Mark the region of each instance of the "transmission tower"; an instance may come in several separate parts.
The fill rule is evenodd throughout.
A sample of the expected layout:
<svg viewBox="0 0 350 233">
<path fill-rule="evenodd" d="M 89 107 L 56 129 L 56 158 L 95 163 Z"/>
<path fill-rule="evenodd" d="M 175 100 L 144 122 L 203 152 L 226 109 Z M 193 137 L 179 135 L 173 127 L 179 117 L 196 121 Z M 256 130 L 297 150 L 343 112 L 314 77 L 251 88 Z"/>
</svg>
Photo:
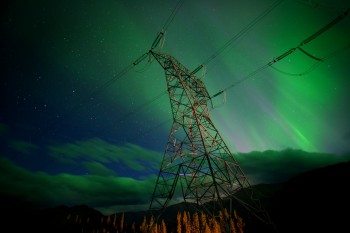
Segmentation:
<svg viewBox="0 0 350 233">
<path fill-rule="evenodd" d="M 167 84 L 167 90 L 169 95 L 173 118 L 173 123 L 166 147 L 149 209 L 152 210 L 164 210 L 172 199 L 175 193 L 179 195 L 176 191 L 178 186 L 184 202 L 191 203 L 198 207 L 204 206 L 208 203 L 217 203 L 218 208 L 222 208 L 223 199 L 231 198 L 236 193 L 241 190 L 250 195 L 251 189 L 251 185 L 214 125 L 210 117 L 208 104 L 210 100 L 210 96 L 202 80 L 198 78 L 183 65 L 172 56 L 151 50 L 150 52 L 153 56 L 163 68 L 165 72 Z M 253 205 L 246 203 L 246 207 L 256 212 L 253 201 Z M 212 210 L 206 212 L 214 213 Z"/>
</svg>

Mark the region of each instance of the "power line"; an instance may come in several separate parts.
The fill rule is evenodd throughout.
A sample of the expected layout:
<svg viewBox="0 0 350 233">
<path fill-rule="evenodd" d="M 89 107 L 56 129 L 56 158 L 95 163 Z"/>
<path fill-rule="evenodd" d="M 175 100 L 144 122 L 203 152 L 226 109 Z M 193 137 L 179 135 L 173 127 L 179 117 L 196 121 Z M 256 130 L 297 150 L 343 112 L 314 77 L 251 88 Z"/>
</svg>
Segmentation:
<svg viewBox="0 0 350 233">
<path fill-rule="evenodd" d="M 248 79 L 254 76 L 260 72 L 268 67 L 270 67 L 278 71 L 287 75 L 296 76 L 300 76 L 309 73 L 315 69 L 320 65 L 320 62 L 324 61 L 332 57 L 345 50 L 350 48 L 350 44 L 346 45 L 346 46 L 341 48 L 321 59 L 318 58 L 312 55 L 301 48 L 303 46 L 310 42 L 340 21 L 348 14 L 349 10 L 340 15 L 335 19 L 319 30 L 315 33 L 308 37 L 299 44 L 299 46 L 290 49 L 286 52 L 264 65 L 258 68 L 241 79 L 234 83 L 228 86 L 210 97 L 212 99 L 222 94 L 228 90 L 238 85 Z M 297 48 L 306 55 L 319 62 L 311 67 L 306 71 L 302 73 L 298 74 L 290 74 L 286 72 L 279 70 L 272 65 L 288 56 L 293 53 Z M 196 73 L 200 68 L 198 68 L 190 74 Z M 171 118 L 164 122 L 163 124 L 171 120 Z M 166 92 L 160 93 L 165 95 Z M 155 126 L 158 128 L 160 125 Z M 152 128 L 151 129 L 146 131 L 150 131 Z"/>
<path fill-rule="evenodd" d="M 311 7 L 315 9 L 324 9 L 328 11 L 332 10 L 333 11 L 339 11 L 344 10 L 339 8 L 341 7 L 336 7 L 333 5 L 328 5 L 318 2 L 311 0 L 292 0 L 295 2 L 299 4 L 301 4 L 305 6 Z"/>
<path fill-rule="evenodd" d="M 274 9 L 285 0 L 277 0 L 268 8 L 264 11 L 252 21 L 245 27 L 230 39 L 221 47 L 204 61 L 204 62 L 201 64 L 206 65 L 221 54 L 227 48 L 235 41 L 251 30 L 251 29 L 265 17 Z"/>
<path fill-rule="evenodd" d="M 130 64 L 123 69 L 116 75 L 112 78 L 110 79 L 99 87 L 94 89 L 88 97 L 92 98 L 97 95 L 98 95 L 116 81 L 120 79 L 121 78 L 133 68 L 145 59 L 149 54 L 149 52 L 146 52 L 138 58 L 131 64 Z M 183 4 L 184 0 L 179 0 L 174 9 L 166 21 L 163 27 L 163 30 L 165 30 L 169 27 L 176 15 L 179 10 Z M 158 36 L 156 39 L 157 40 Z"/>
<path fill-rule="evenodd" d="M 167 93 L 167 91 L 163 91 L 163 92 L 159 94 L 153 98 L 146 102 L 145 102 L 127 113 L 123 115 L 123 117 L 117 121 L 115 121 L 112 125 L 107 128 L 103 129 L 102 132 L 104 132 L 108 129 L 114 129 L 117 123 L 123 121 L 125 119 L 129 118 L 135 114 L 142 111 L 144 109 L 148 106 L 150 105 L 161 98 L 161 97 Z"/>
<path fill-rule="evenodd" d="M 137 136 L 130 139 L 128 139 L 132 141 L 145 136 L 152 132 L 156 129 L 159 128 L 164 125 L 168 123 L 174 119 L 172 118 L 168 118 L 168 119 L 152 127 L 150 127 L 140 135 Z"/>
<path fill-rule="evenodd" d="M 199 66 L 193 71 L 192 70 L 191 75 L 196 73 L 206 65 L 211 62 L 211 61 L 217 57 L 228 47 L 236 40 L 245 34 L 251 29 L 260 21 L 266 16 L 275 8 L 285 0 L 276 0 L 270 7 L 264 11 L 244 28 L 241 31 L 235 35 L 220 48 L 209 57 Z M 183 0 L 179 0 L 171 14 L 166 21 L 161 32 L 159 33 L 157 37 L 154 41 L 150 49 L 154 49 L 160 42 L 160 41 L 164 35 L 165 31 L 169 26 L 171 22 L 172 22 L 178 11 L 181 7 L 184 1 Z M 167 91 L 164 91 L 156 96 L 154 101 L 163 95 L 167 93 Z M 131 111 L 125 115 L 126 117 L 133 114 L 133 110 Z M 140 108 L 136 111 L 138 112 L 141 110 Z"/>
<path fill-rule="evenodd" d="M 150 52 L 146 52 L 138 58 L 131 64 L 130 64 L 123 69 L 116 75 L 98 87 L 93 88 L 85 98 L 77 104 L 70 107 L 66 109 L 66 112 L 71 113 L 69 115 L 73 114 L 83 107 L 83 105 L 93 100 L 102 92 L 116 81 L 120 79 L 125 75 L 137 65 L 146 58 L 149 53 Z M 174 19 L 179 10 L 183 4 L 184 0 L 179 0 L 178 2 L 163 26 L 163 30 L 166 30 L 170 25 Z M 50 129 L 55 125 L 67 118 L 67 114 L 63 117 L 59 118 L 61 119 L 57 119 L 43 129 L 38 129 L 34 136 L 38 137 L 46 132 Z M 164 34 L 163 32 L 160 32 L 155 40 L 158 40 L 157 45 L 153 41 L 152 50 L 154 43 L 156 47 Z"/>
<path fill-rule="evenodd" d="M 135 66 L 137 65 L 146 58 L 149 53 L 150 52 L 146 52 L 138 58 L 131 64 L 130 64 L 119 72 L 117 75 L 106 82 L 95 90 L 89 95 L 90 97 L 96 95 L 97 95 L 102 91 L 108 87 L 112 84 L 117 80 L 118 80 L 122 77 L 128 72 Z M 181 7 L 184 1 L 185 0 L 179 0 L 174 9 L 166 21 L 163 27 L 164 32 L 170 25 L 175 17 L 177 13 Z"/>
<path fill-rule="evenodd" d="M 179 0 L 176 5 L 175 7 L 165 22 L 162 28 L 161 32 L 159 32 L 156 38 L 152 44 L 151 46 L 151 50 L 155 49 L 161 41 L 163 39 L 165 32 L 173 21 L 179 10 L 182 6 L 184 2 L 184 0 Z M 159 99 L 164 95 L 167 94 L 167 91 L 162 91 L 164 92 L 160 93 L 156 96 L 150 100 L 141 104 L 136 108 L 130 111 L 123 116 L 122 119 L 117 119 L 120 121 L 129 117 L 139 112 Z M 147 55 L 149 55 L 149 51 L 137 59 L 133 64 L 135 66 L 137 65 L 144 60 Z M 111 128 L 114 128 L 117 122 L 114 122 Z M 145 69 L 141 70 L 144 71 L 144 70 Z"/>
<path fill-rule="evenodd" d="M 194 70 L 191 73 L 191 75 L 196 73 L 206 65 L 211 62 L 211 61 L 217 57 L 228 47 L 236 40 L 242 36 L 250 30 L 254 26 L 266 16 L 275 8 L 285 0 L 277 0 L 267 9 L 257 17 L 238 33 L 235 35 L 220 48 L 209 57 L 199 66 Z M 183 1 L 179 0 L 177 4 L 172 13 L 167 20 L 163 27 L 163 29 L 167 29 L 169 25 L 172 21 L 179 9 L 182 5 Z M 162 32 L 160 32 L 155 40 L 152 45 L 152 49 L 154 49 L 158 44 L 163 36 L 164 32 L 162 29 Z"/>
<path fill-rule="evenodd" d="M 131 64 L 127 66 L 123 69 L 116 75 L 103 84 L 99 87 L 92 90 L 88 96 L 85 102 L 80 102 L 77 106 L 72 108 L 75 112 L 83 106 L 82 104 L 89 102 L 92 100 L 104 90 L 114 83 L 117 79 L 118 80 L 131 70 L 133 68 L 145 59 L 149 54 L 149 52 L 146 52 L 138 58 Z M 165 22 L 161 31 L 157 36 L 151 47 L 151 50 L 155 48 L 163 38 L 165 32 L 173 21 L 179 10 L 183 4 L 184 0 L 179 0 L 170 15 Z M 129 117 L 134 114 L 140 111 L 160 98 L 168 92 L 164 91 L 156 96 L 150 100 L 144 103 L 137 108 L 137 110 L 133 110 L 124 115 L 122 119 Z M 58 123 L 58 120 L 54 121 L 49 127 Z M 45 131 L 41 131 L 42 135 Z M 113 127 L 115 126 L 116 122 L 112 126 Z M 71 110 L 70 113 L 74 113 Z"/>
<path fill-rule="evenodd" d="M 163 26 L 162 30 L 165 31 L 166 31 L 174 19 L 179 10 L 182 6 L 184 2 L 184 0 L 179 0 L 176 5 L 172 12 L 168 18 Z"/>
<path fill-rule="evenodd" d="M 229 89 L 233 87 L 238 85 L 244 81 L 250 78 L 268 67 L 272 67 L 272 65 L 293 53 L 297 49 L 298 49 L 313 59 L 323 61 L 332 57 L 341 52 L 340 49 L 333 53 L 325 57 L 321 60 L 301 49 L 302 46 L 310 42 L 340 21 L 348 14 L 349 10 L 348 10 L 315 33 L 303 41 L 296 47 L 289 50 L 263 66 L 260 67 L 241 79 L 225 88 L 209 98 L 214 98 L 220 95 Z M 135 110 L 133 110 L 124 115 L 123 118 L 126 118 L 142 110 L 147 106 L 153 103 L 163 96 L 168 91 L 164 91 L 150 100 L 141 105 Z M 215 58 L 231 44 L 234 40 L 233 38 L 238 37 L 237 35 L 229 40 L 229 41 L 209 58 L 207 60 L 208 63 Z M 150 128 L 143 134 L 140 136 L 144 136 L 153 130 L 159 127 L 173 119 L 169 117 L 169 119 L 155 126 Z M 147 52 L 143 55 L 132 64 L 136 65 L 143 60 L 142 56 L 146 56 L 149 54 Z M 283 1 L 276 1 L 272 6 L 269 11 L 267 10 L 264 12 L 269 12 L 279 4 Z M 258 22 L 252 23 L 257 20 L 255 20 L 247 27 L 246 31 Z M 158 40 L 160 33 L 156 39 L 154 44 L 157 46 L 161 38 Z M 123 74 L 129 71 L 125 71 L 128 67 L 123 70 L 119 74 Z M 261 15 L 255 19 L 262 18 L 268 13 Z M 350 47 L 350 43 L 344 48 L 348 49 Z M 178 11 L 178 7 L 173 10 L 173 12 Z M 170 23 L 166 24 L 165 28 L 169 27 Z M 245 33 L 243 29 L 241 35 Z M 181 1 L 179 1 L 177 5 L 178 6 Z M 308 72 L 308 73 L 315 69 L 315 68 Z M 195 71 L 190 74 L 196 73 Z M 168 22 L 172 22 L 173 19 Z M 136 137 L 132 139 L 139 138 Z M 170 16 L 167 21 L 169 20 Z"/>
<path fill-rule="evenodd" d="M 158 45 L 161 41 L 162 39 L 164 43 L 165 32 L 168 28 L 174 19 L 182 5 L 183 5 L 184 0 L 179 0 L 170 15 L 167 19 L 161 30 L 158 34 L 156 38 L 152 44 L 150 50 L 154 50 Z M 161 43 L 161 47 L 162 45 L 163 43 Z"/>
<path fill-rule="evenodd" d="M 285 75 L 292 76 L 303 76 L 313 71 L 314 70 L 325 61 L 336 56 L 341 53 L 346 51 L 346 50 L 350 49 L 350 43 L 346 45 L 345 46 L 338 49 L 326 56 L 321 59 L 318 60 L 317 63 L 314 64 L 305 71 L 300 73 L 292 73 L 284 71 L 273 66 L 269 66 L 276 71 L 281 73 Z"/>
<path fill-rule="evenodd" d="M 347 9 L 347 10 L 340 15 L 325 26 L 300 43 L 301 44 L 297 47 L 300 47 L 308 43 L 326 31 L 332 27 L 343 19 L 348 15 L 350 8 Z"/>
<path fill-rule="evenodd" d="M 211 96 L 211 99 L 226 92 L 229 89 L 235 86 L 236 86 L 245 80 L 255 75 L 270 65 L 267 64 L 261 67 L 260 67 L 245 77 L 233 84 L 215 94 L 215 95 Z M 172 120 L 172 118 L 170 118 L 165 121 L 161 122 L 161 123 L 149 128 L 145 132 L 138 136 L 130 139 L 130 140 L 134 140 L 143 137 L 147 135 L 155 129 L 156 129 L 164 125 Z M 345 46 L 336 50 L 328 55 L 322 58 L 322 62 L 328 60 L 349 49 L 350 49 L 350 43 Z M 270 66 L 272 68 L 277 71 L 286 75 L 293 76 L 301 76 L 311 72 L 312 71 L 318 67 L 321 63 L 319 62 L 314 65 L 304 72 L 299 74 L 291 74 L 287 72 L 282 71 L 272 66 Z"/>
<path fill-rule="evenodd" d="M 286 52 L 264 65 L 258 68 L 241 79 L 234 83 L 228 86 L 210 97 L 212 99 L 222 94 L 228 90 L 238 85 L 248 79 L 254 76 L 260 72 L 268 67 L 270 67 L 282 73 L 287 74 L 289 73 L 284 72 L 272 66 L 272 65 L 288 56 L 292 53 L 297 49 L 298 49 L 306 55 L 319 62 L 311 67 L 306 71 L 300 74 L 292 75 L 293 76 L 300 75 L 298 76 L 304 75 L 312 71 L 317 68 L 320 63 L 321 62 L 332 57 L 350 47 L 350 44 L 349 44 L 342 48 L 336 51 L 321 59 L 318 58 L 312 55 L 301 48 L 303 46 L 310 42 L 332 27 L 337 23 L 343 19 L 348 13 L 349 9 L 335 19 L 319 30 L 300 43 L 299 46 L 290 49 Z M 277 0 L 273 5 L 268 12 L 269 12 L 275 7 L 282 2 Z M 227 43 L 217 51 L 223 51 L 222 48 L 226 48 L 228 46 L 228 43 Z M 199 67 L 190 74 L 196 73 L 200 68 Z M 166 91 L 160 94 L 161 95 L 166 94 Z M 168 119 L 167 121 L 162 124 L 167 122 L 172 119 Z M 155 126 L 158 128 L 160 125 Z M 152 128 L 151 129 L 146 131 L 150 131 Z M 154 100 L 153 102 L 157 99 Z"/>
<path fill-rule="evenodd" d="M 229 89 L 230 89 L 238 85 L 244 81 L 255 75 L 268 67 L 271 67 L 272 65 L 288 56 L 298 49 L 303 52 L 304 51 L 304 54 L 307 53 L 307 55 L 317 60 L 321 60 L 306 52 L 306 51 L 300 48 L 313 40 L 332 27 L 343 19 L 348 15 L 350 8 L 344 12 L 336 18 L 316 32 L 304 40 L 296 47 L 290 49 L 281 55 L 264 65 L 260 67 L 246 76 L 234 83 L 221 90 L 209 98 L 211 98 L 211 99 L 216 97 L 220 95 Z"/>
<path fill-rule="evenodd" d="M 82 108 L 86 103 L 90 102 L 96 98 L 99 94 L 111 85 L 117 80 L 118 80 L 128 73 L 136 64 L 137 66 L 136 62 L 140 60 L 140 58 L 144 57 L 149 53 L 145 53 L 133 63 L 129 65 L 123 69 L 116 75 L 100 86 L 96 88 L 92 88 L 89 93 L 91 93 L 83 97 L 83 100 L 74 105 L 71 105 L 71 107 L 66 109 L 67 114 L 56 120 L 47 126 L 42 129 L 38 129 L 36 133 L 35 132 L 34 137 L 39 137 L 45 133 L 59 123 L 62 122 L 67 119 L 67 116 L 71 116 L 72 115 Z"/>
</svg>

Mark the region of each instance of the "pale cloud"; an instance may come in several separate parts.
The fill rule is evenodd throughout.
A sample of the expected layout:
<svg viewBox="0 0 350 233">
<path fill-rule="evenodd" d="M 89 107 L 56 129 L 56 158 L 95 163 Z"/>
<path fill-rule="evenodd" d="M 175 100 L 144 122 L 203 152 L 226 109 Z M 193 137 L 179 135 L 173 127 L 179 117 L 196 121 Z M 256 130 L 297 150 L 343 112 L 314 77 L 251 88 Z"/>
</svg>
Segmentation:
<svg viewBox="0 0 350 233">
<path fill-rule="evenodd" d="M 48 146 L 50 155 L 62 163 L 73 164 L 79 164 L 82 162 L 97 162 L 103 164 L 109 164 L 113 163 L 127 166 L 130 169 L 137 171 L 152 171 L 152 169 L 158 170 L 163 156 L 161 153 L 144 148 L 134 144 L 116 145 L 97 138 L 87 140 L 74 142 L 61 145 Z"/>
<path fill-rule="evenodd" d="M 83 162 L 82 165 L 87 169 L 87 173 L 91 175 L 109 176 L 117 176 L 114 170 L 108 168 L 100 163 L 96 162 Z"/>
<path fill-rule="evenodd" d="M 108 210 L 112 205 L 115 209 L 119 206 L 146 206 L 149 204 L 156 180 L 156 176 L 150 176 L 140 180 L 135 179 L 128 177 L 103 176 L 95 175 L 80 175 L 64 174 L 52 175 L 42 172 L 32 172 L 17 165 L 8 159 L 0 157 L 0 193 L 3 195 L 20 199 L 28 203 L 33 204 L 39 207 L 54 207 L 60 205 L 66 205 L 70 206 L 84 204 L 93 208 L 97 207 Z"/>
</svg>

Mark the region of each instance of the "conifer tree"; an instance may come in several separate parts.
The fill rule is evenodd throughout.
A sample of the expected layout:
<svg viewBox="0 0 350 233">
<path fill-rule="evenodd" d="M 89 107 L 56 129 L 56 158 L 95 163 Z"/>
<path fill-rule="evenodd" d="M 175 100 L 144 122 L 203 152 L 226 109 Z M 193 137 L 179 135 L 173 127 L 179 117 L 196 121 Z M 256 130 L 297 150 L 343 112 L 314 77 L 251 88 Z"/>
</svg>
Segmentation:
<svg viewBox="0 0 350 233">
<path fill-rule="evenodd" d="M 230 217 L 230 216 L 226 208 L 224 208 L 224 216 L 226 219 L 227 221 Z"/>
<path fill-rule="evenodd" d="M 154 233 L 158 233 L 159 227 L 155 220 L 154 216 L 152 215 L 150 219 L 150 222 L 148 228 L 148 232 Z"/>
<path fill-rule="evenodd" d="M 183 217 L 183 222 L 185 233 L 191 233 L 191 225 L 190 216 L 188 212 L 186 213 L 184 210 Z"/>
<path fill-rule="evenodd" d="M 211 228 L 210 230 L 209 224 L 206 224 L 204 229 L 204 233 L 211 233 Z"/>
<path fill-rule="evenodd" d="M 181 233 L 182 232 L 181 229 L 182 231 L 181 227 L 182 229 L 181 225 L 182 217 L 181 219 L 182 215 L 181 217 L 181 212 L 178 212 L 177 217 L 177 233 Z"/>
<path fill-rule="evenodd" d="M 200 228 L 199 217 L 197 212 L 195 212 L 192 219 L 192 232 L 194 233 L 198 233 L 200 232 Z"/>
<path fill-rule="evenodd" d="M 214 224 L 215 220 L 214 218 L 208 218 L 208 224 L 211 230 L 215 229 L 214 228 Z"/>
<path fill-rule="evenodd" d="M 219 219 L 220 227 L 223 231 L 225 228 L 225 224 L 226 226 L 225 222 L 224 215 L 222 211 L 220 209 L 219 214 Z"/>
<path fill-rule="evenodd" d="M 185 211 L 184 210 L 183 215 L 182 222 L 184 226 L 187 224 L 187 215 Z"/>
<path fill-rule="evenodd" d="M 116 213 L 114 215 L 113 225 L 116 229 L 117 228 L 116 221 L 117 220 Z"/>
<path fill-rule="evenodd" d="M 147 219 L 145 215 L 142 223 L 140 227 L 140 229 L 141 233 L 147 233 L 148 226 L 147 223 Z"/>
<path fill-rule="evenodd" d="M 236 227 L 234 222 L 232 218 L 230 218 L 230 227 L 231 233 L 237 233 Z"/>
<path fill-rule="evenodd" d="M 161 223 L 161 228 L 160 233 L 167 233 L 166 225 L 163 219 Z"/>
<path fill-rule="evenodd" d="M 204 212 L 201 212 L 201 224 L 202 228 L 201 231 L 204 232 L 207 224 L 207 218 Z"/>
<path fill-rule="evenodd" d="M 153 216 L 152 215 L 151 220 L 149 226 L 149 232 L 154 233 L 158 233 L 158 225 L 153 219 L 152 221 Z"/>
<path fill-rule="evenodd" d="M 214 219 L 213 223 L 214 223 L 213 229 L 213 233 L 221 233 L 221 230 L 219 222 Z"/>
<path fill-rule="evenodd" d="M 135 233 L 136 232 L 135 223 L 136 222 L 133 222 L 131 228 L 133 233 Z"/>
<path fill-rule="evenodd" d="M 243 233 L 243 229 L 245 225 L 245 223 L 244 223 L 242 218 L 239 216 L 238 215 L 235 209 L 234 212 L 234 216 L 236 220 L 237 230 L 238 233 Z"/>
<path fill-rule="evenodd" d="M 155 222 L 154 220 L 154 216 L 152 215 L 150 219 L 149 228 L 151 228 Z"/>
<path fill-rule="evenodd" d="M 124 212 L 122 212 L 120 223 L 120 233 L 124 232 L 123 231 L 124 225 Z"/>
</svg>

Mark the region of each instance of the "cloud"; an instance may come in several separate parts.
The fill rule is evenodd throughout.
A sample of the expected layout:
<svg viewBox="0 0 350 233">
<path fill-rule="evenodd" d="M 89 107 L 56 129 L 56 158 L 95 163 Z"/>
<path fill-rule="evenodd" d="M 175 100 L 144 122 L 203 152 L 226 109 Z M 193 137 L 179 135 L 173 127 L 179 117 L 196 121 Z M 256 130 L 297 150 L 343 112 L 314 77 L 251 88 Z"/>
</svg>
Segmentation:
<svg viewBox="0 0 350 233">
<path fill-rule="evenodd" d="M 38 146 L 32 143 L 26 141 L 18 140 L 12 140 L 9 144 L 9 146 L 17 151 L 18 151 L 24 154 L 28 154 L 32 152 L 34 150 L 38 149 Z"/>
<path fill-rule="evenodd" d="M 119 164 L 135 171 L 147 171 L 152 172 L 155 170 L 159 170 L 160 163 L 162 159 L 163 155 L 158 152 L 146 149 L 142 147 L 133 144 L 117 145 L 112 144 L 98 138 L 88 139 L 90 140 L 79 141 L 72 143 L 68 143 L 63 145 L 49 146 L 49 152 L 51 156 L 62 163 L 89 166 L 87 169 L 91 169 L 91 163 L 96 162 L 107 165 L 110 164 Z"/>
<path fill-rule="evenodd" d="M 269 150 L 261 152 L 256 151 L 248 153 L 241 153 L 234 155 L 239 163 L 243 171 L 251 182 L 255 184 L 260 183 L 276 183 L 283 182 L 300 173 L 313 169 L 337 163 L 339 162 L 350 161 L 350 153 L 340 155 L 324 153 L 315 153 L 298 150 L 287 149 L 280 151 L 275 151 Z"/>
<path fill-rule="evenodd" d="M 116 174 L 113 170 L 106 167 L 99 163 L 95 162 L 83 162 L 82 165 L 88 170 L 88 174 L 91 174 L 103 176 L 116 176 Z"/>
<path fill-rule="evenodd" d="M 60 205 L 67 205 L 69 206 L 81 204 L 85 204 L 93 208 L 108 209 L 110 210 L 110 206 L 136 206 L 149 204 L 156 180 L 156 176 L 150 176 L 140 180 L 135 179 L 128 177 L 102 176 L 96 175 L 86 175 L 82 176 L 67 174 L 52 175 L 42 172 L 32 172 L 23 168 L 18 166 L 8 159 L 0 157 L 0 194 L 13 197 L 35 205 L 39 207 L 54 207 Z M 91 164 L 87 166 L 95 166 Z"/>
</svg>

